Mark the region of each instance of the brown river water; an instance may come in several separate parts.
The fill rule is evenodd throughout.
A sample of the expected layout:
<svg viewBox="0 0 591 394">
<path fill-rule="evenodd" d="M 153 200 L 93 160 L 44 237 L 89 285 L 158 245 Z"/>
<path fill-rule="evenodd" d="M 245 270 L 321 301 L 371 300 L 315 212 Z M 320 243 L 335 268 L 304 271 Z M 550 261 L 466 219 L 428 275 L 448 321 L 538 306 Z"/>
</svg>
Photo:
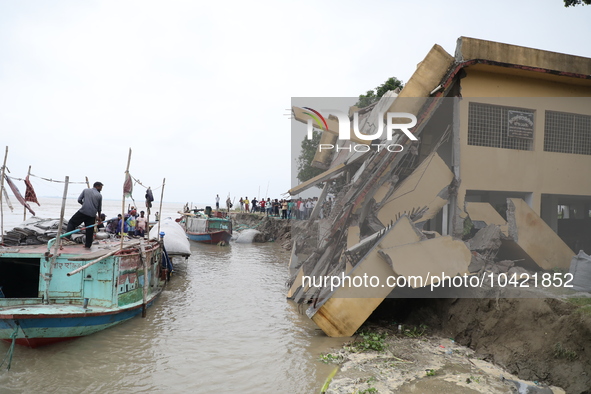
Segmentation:
<svg viewBox="0 0 591 394">
<path fill-rule="evenodd" d="M 145 318 L 138 317 L 114 327 L 90 336 L 37 349 L 16 347 L 10 371 L 0 370 L 0 393 L 158 393 L 317 393 L 334 366 L 320 363 L 319 356 L 342 344 L 346 339 L 328 338 L 303 314 L 285 298 L 289 253 L 276 244 L 233 243 L 226 247 L 191 243 L 192 254 L 189 259 L 176 261 L 175 272 L 167 286 Z M 3 341 L 0 345 L 0 359 L 4 357 L 9 345 Z M 121 204 L 113 201 L 113 210 Z"/>
</svg>

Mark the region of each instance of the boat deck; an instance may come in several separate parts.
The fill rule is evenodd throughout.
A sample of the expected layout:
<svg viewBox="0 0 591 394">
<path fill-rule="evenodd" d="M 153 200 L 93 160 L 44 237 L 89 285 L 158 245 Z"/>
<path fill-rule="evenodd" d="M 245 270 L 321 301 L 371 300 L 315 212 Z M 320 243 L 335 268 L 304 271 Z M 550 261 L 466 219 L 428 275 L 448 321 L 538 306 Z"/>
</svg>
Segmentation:
<svg viewBox="0 0 591 394">
<path fill-rule="evenodd" d="M 92 245 L 91 249 L 86 249 L 83 244 L 62 245 L 59 251 L 59 255 L 73 255 L 67 260 L 74 261 L 90 261 L 101 257 L 120 248 L 121 244 L 119 240 L 107 241 L 102 241 L 97 245 Z M 0 257 L 5 254 L 34 255 L 44 256 L 48 249 L 46 244 L 38 245 L 27 245 L 4 247 L 0 247 Z M 123 242 L 123 249 L 139 245 L 140 239 Z M 54 249 L 52 246 L 50 253 L 53 253 Z M 149 242 L 146 239 L 146 244 Z"/>
</svg>

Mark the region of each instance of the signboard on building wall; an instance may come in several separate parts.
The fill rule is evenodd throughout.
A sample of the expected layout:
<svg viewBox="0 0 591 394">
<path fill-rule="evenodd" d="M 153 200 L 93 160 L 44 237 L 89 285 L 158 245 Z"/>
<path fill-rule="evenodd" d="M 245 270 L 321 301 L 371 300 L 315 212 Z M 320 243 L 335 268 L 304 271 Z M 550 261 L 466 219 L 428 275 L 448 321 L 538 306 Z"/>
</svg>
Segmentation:
<svg viewBox="0 0 591 394">
<path fill-rule="evenodd" d="M 509 110 L 508 113 L 508 121 L 507 136 L 511 138 L 529 139 L 532 140 L 534 131 L 534 113 L 521 111 Z"/>
</svg>

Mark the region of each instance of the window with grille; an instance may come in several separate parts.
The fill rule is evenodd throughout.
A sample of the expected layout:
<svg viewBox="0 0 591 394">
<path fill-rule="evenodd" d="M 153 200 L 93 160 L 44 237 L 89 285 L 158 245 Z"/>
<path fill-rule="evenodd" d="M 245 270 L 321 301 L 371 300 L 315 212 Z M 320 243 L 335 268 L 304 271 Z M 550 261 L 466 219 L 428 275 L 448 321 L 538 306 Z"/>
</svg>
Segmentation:
<svg viewBox="0 0 591 394">
<path fill-rule="evenodd" d="M 492 147 L 509 149 L 526 150 L 533 150 L 533 126 L 534 110 L 470 102 L 469 107 L 468 132 L 468 145 Z M 513 114 L 520 114 L 520 117 L 531 121 L 531 131 L 520 134 L 511 132 L 509 125 L 510 112 Z"/>
<path fill-rule="evenodd" d="M 551 111 L 545 111 L 545 120 L 544 151 L 554 152 L 591 155 L 591 116 Z"/>
</svg>

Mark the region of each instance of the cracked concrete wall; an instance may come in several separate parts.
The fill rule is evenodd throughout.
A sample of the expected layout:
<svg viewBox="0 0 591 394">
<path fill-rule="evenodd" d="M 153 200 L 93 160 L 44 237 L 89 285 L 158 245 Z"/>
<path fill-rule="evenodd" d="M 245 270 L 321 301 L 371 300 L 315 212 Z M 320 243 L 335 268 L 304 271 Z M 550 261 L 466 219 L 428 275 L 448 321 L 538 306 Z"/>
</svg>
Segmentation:
<svg viewBox="0 0 591 394">
<path fill-rule="evenodd" d="M 394 193 L 385 201 L 379 201 L 383 204 L 377 215 L 378 219 L 384 224 L 396 219 L 397 216 L 405 213 L 410 214 L 413 210 L 417 210 L 427 208 L 424 214 L 417 220 L 422 222 L 432 218 L 437 214 L 448 201 L 447 189 L 453 179 L 453 174 L 449 168 L 437 153 L 433 152 L 414 170 L 412 174 L 399 184 Z"/>
<path fill-rule="evenodd" d="M 312 319 L 327 335 L 335 337 L 352 336 L 371 314 L 390 293 L 393 288 L 385 285 L 388 277 L 403 276 L 417 276 L 423 278 L 423 286 L 431 284 L 432 275 L 439 275 L 443 272 L 450 276 L 467 273 L 472 254 L 461 240 L 455 240 L 448 236 L 425 240 L 423 236 L 406 216 L 402 216 L 369 253 L 350 272 L 351 277 L 378 276 L 380 285 L 375 287 L 368 286 L 358 287 L 346 285 L 340 287 L 330 294 L 325 301 L 315 308 L 310 308 L 307 313 Z"/>
<path fill-rule="evenodd" d="M 357 330 L 388 295 L 392 289 L 386 286 L 382 287 L 367 287 L 341 286 L 333 292 L 323 304 L 309 310 L 308 314 L 317 325 L 328 335 L 334 337 L 344 337 L 353 335 Z M 349 273 L 350 277 L 376 276 L 380 278 L 381 283 L 385 284 L 387 277 L 395 274 L 390 264 L 380 256 L 379 252 L 383 247 L 390 248 L 395 246 L 419 241 L 421 238 L 408 218 L 402 216 L 382 238 L 374 248 Z"/>
<path fill-rule="evenodd" d="M 392 259 L 394 272 L 398 275 L 406 277 L 415 276 L 420 276 L 423 280 L 423 286 L 430 285 L 434 275 L 440 275 L 443 273 L 451 277 L 468 273 L 468 267 L 470 263 L 472 254 L 463 241 L 454 239 L 450 236 L 442 236 L 411 244 L 408 244 L 388 249 L 381 249 Z"/>
</svg>

